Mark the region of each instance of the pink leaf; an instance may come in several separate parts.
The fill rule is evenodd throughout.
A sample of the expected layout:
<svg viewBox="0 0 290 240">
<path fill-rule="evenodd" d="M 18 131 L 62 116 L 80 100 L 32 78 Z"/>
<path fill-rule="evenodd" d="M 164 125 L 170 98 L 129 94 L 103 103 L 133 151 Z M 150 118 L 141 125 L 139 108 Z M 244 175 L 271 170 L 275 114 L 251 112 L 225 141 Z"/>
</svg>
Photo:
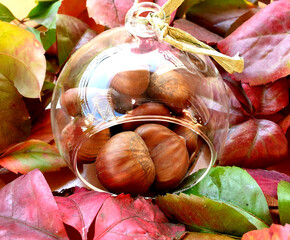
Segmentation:
<svg viewBox="0 0 290 240">
<path fill-rule="evenodd" d="M 290 176 L 287 175 L 274 170 L 254 169 L 245 169 L 256 181 L 262 190 L 264 194 L 277 198 L 277 187 L 278 183 L 282 180 L 290 182 Z"/>
<path fill-rule="evenodd" d="M 181 19 L 175 20 L 173 23 L 173 27 L 178 28 L 182 30 L 187 32 L 199 40 L 206 43 L 207 44 L 211 45 L 215 45 L 220 41 L 223 39 L 223 38 L 216 34 L 207 30 L 207 29 L 200 26 L 192 22 L 182 18 Z"/>
<path fill-rule="evenodd" d="M 87 6 L 89 17 L 93 18 L 97 24 L 103 25 L 108 27 L 111 28 L 123 26 L 125 23 L 125 17 L 128 11 L 133 5 L 135 1 L 133 0 L 87 0 Z M 153 2 L 153 0 L 142 0 L 138 2 Z"/>
<path fill-rule="evenodd" d="M 106 26 L 110 28 L 118 27 L 124 25 L 125 17 L 126 14 L 129 9 L 133 6 L 134 0 L 114 0 L 116 1 L 108 0 L 87 0 L 87 6 L 89 17 L 93 18 L 97 24 L 100 24 Z"/>
<path fill-rule="evenodd" d="M 250 231 L 243 235 L 242 239 L 241 240 L 284 240 L 289 240 L 290 230 L 290 225 L 288 224 L 287 224 L 284 226 L 276 224 L 273 224 L 269 227 L 271 228 L 265 228 L 263 229 Z"/>
<path fill-rule="evenodd" d="M 289 104 L 289 97 L 287 79 L 283 78 L 273 83 L 269 83 L 265 85 L 257 86 L 249 86 L 249 84 L 242 84 L 242 86 L 253 105 L 255 109 L 255 114 L 262 115 L 268 115 L 273 114 L 279 111 L 285 107 Z"/>
<path fill-rule="evenodd" d="M 218 43 L 218 47 L 222 53 L 232 56 L 239 52 L 245 61 L 245 68 L 243 72 L 234 74 L 235 79 L 251 85 L 259 85 L 269 83 L 286 76 L 290 73 L 289 63 L 290 59 L 290 37 L 289 33 L 290 29 L 289 13 L 290 9 L 290 5 L 288 0 L 282 0 L 278 1 L 275 1 L 265 7 L 243 24 L 226 38 Z"/>
<path fill-rule="evenodd" d="M 59 213 L 58 207 L 54 199 L 49 187 L 40 171 L 38 170 L 34 170 L 24 175 L 19 177 L 15 180 L 4 187 L 0 191 L 0 239 L 36 239 L 40 240 L 57 239 L 68 239 L 66 232 Z"/>
<path fill-rule="evenodd" d="M 286 159 L 288 155 L 288 142 L 280 126 L 271 121 L 262 119 L 250 119 L 250 120 L 234 126 L 230 128 L 223 152 L 221 154 L 219 161 L 220 165 L 232 165 L 250 168 L 262 168 L 277 164 Z"/>
<path fill-rule="evenodd" d="M 73 194 L 68 197 L 54 197 L 57 203 L 61 213 L 62 218 L 64 223 L 73 227 L 78 230 L 84 240 L 85 239 L 88 233 L 88 229 L 95 218 L 98 212 L 102 206 L 104 202 L 111 194 L 98 192 L 87 191 L 85 192 L 81 192 Z"/>
<path fill-rule="evenodd" d="M 95 231 L 95 239 L 109 240 L 113 239 L 123 240 L 160 239 L 178 239 L 184 233 L 185 229 L 183 225 L 177 225 L 169 223 L 166 217 L 157 205 L 153 205 L 151 202 L 140 197 L 135 200 L 128 195 L 122 194 L 116 197 L 110 197 L 105 201 L 96 218 Z"/>
</svg>

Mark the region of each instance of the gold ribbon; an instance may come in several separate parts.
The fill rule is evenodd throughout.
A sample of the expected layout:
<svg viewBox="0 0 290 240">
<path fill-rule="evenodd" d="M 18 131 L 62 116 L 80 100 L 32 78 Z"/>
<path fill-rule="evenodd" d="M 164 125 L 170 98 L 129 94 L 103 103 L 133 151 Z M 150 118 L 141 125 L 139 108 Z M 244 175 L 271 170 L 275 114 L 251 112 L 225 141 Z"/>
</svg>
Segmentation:
<svg viewBox="0 0 290 240">
<path fill-rule="evenodd" d="M 157 36 L 161 39 L 167 42 L 171 45 L 183 51 L 189 52 L 197 54 L 201 54 L 210 56 L 216 60 L 227 72 L 231 73 L 236 72 L 241 73 L 244 68 L 244 61 L 242 57 L 239 57 L 238 52 L 234 57 L 230 57 L 219 52 L 214 49 L 206 44 L 198 40 L 194 37 L 188 33 L 180 29 L 174 28 L 168 25 L 168 21 L 169 23 L 171 13 L 177 9 L 181 5 L 184 0 L 169 0 L 161 7 L 165 14 L 165 20 L 162 20 L 162 11 L 154 14 L 148 14 L 147 20 L 153 27 L 157 33 Z"/>
</svg>

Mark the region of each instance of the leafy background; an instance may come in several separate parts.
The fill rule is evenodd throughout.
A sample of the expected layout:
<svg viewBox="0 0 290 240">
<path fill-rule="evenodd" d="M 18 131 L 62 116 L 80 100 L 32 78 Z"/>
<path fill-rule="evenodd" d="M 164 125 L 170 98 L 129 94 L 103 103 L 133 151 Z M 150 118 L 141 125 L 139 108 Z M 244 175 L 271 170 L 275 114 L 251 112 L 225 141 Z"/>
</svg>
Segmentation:
<svg viewBox="0 0 290 240">
<path fill-rule="evenodd" d="M 290 137 L 289 88 L 289 63 L 290 55 L 289 22 L 286 17 L 290 7 L 288 0 L 272 1 L 233 1 L 193 0 L 188 0 L 174 13 L 175 19 L 171 24 L 186 31 L 229 56 L 239 52 L 245 59 L 245 69 L 243 73 L 230 75 L 219 69 L 228 88 L 231 102 L 230 115 L 230 127 L 225 150 L 219 158 L 219 166 L 212 169 L 205 179 L 195 186 L 190 185 L 203 169 L 190 178 L 174 193 L 148 200 L 141 197 L 133 198 L 124 194 L 115 197 L 108 194 L 88 191 L 66 166 L 57 151 L 51 132 L 49 105 L 54 84 L 68 57 L 79 48 L 102 31 L 122 24 L 122 18 L 133 3 L 133 1 L 105 1 L 92 0 L 82 1 L 33 1 L 1 0 L 0 11 L 0 91 L 1 126 L 0 131 L 0 174 L 0 237 L 10 236 L 14 239 L 236 239 L 289 239 L 290 229 L 290 183 L 289 142 Z M 107 10 L 112 6 L 117 8 L 118 15 L 101 11 L 105 5 Z M 161 5 L 166 1 L 154 1 Z"/>
</svg>

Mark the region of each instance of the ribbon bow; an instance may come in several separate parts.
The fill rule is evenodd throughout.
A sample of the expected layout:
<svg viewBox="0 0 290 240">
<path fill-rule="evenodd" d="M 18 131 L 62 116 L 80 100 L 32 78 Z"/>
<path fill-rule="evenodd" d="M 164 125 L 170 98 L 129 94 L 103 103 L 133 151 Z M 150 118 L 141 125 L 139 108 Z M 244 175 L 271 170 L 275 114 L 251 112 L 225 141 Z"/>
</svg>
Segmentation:
<svg viewBox="0 0 290 240">
<path fill-rule="evenodd" d="M 189 52 L 197 54 L 201 54 L 210 56 L 216 60 L 226 71 L 230 73 L 237 72 L 239 73 L 243 71 L 244 67 L 244 61 L 242 57 L 240 57 L 238 53 L 233 57 L 230 57 L 219 52 L 214 49 L 206 44 L 200 41 L 188 33 L 180 29 L 169 26 L 168 21 L 172 12 L 179 7 L 184 0 L 168 0 L 162 7 L 163 12 L 152 13 L 147 15 L 146 19 L 152 26 L 156 32 L 158 37 L 163 40 L 167 42 L 171 45 L 183 51 Z M 161 19 L 164 11 L 165 15 L 165 21 Z"/>
</svg>

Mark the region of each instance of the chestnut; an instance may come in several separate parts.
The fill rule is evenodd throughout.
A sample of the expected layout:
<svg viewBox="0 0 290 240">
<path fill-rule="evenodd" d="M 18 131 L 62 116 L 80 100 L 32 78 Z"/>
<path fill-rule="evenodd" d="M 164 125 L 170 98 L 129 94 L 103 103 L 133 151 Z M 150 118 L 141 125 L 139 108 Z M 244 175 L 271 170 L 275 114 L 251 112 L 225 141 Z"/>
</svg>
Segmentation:
<svg viewBox="0 0 290 240">
<path fill-rule="evenodd" d="M 150 154 L 155 166 L 156 172 L 156 177 L 154 182 L 154 186 L 156 190 L 165 191 L 174 189 L 181 181 L 184 177 L 186 173 L 189 166 L 189 156 L 187 151 L 185 142 L 184 138 L 179 136 L 171 130 L 166 127 L 162 125 L 156 124 L 145 124 L 138 127 L 135 132 L 139 134 L 146 144 L 149 150 Z"/>
<path fill-rule="evenodd" d="M 91 136 L 86 138 L 83 142 L 77 154 L 78 161 L 81 162 L 87 162 L 87 163 L 95 161 L 96 158 L 100 150 L 105 143 L 109 140 L 111 136 L 110 129 L 108 128 L 96 133 Z"/>
<path fill-rule="evenodd" d="M 60 103 L 61 105 L 69 115 L 74 117 L 80 114 L 81 114 L 81 107 L 79 99 L 79 89 L 77 88 L 73 88 L 69 89 L 62 94 L 60 98 Z"/>
<path fill-rule="evenodd" d="M 80 148 L 77 153 L 77 161 L 80 163 L 89 163 L 95 160 L 98 153 L 101 148 L 109 139 L 111 135 L 110 133 L 110 129 L 105 129 L 99 132 L 94 134 L 90 137 L 85 136 L 85 134 L 82 129 L 82 128 L 86 127 L 85 120 L 84 118 L 78 118 L 78 117 L 73 120 L 62 130 L 61 135 L 62 142 L 64 143 L 64 147 L 68 153 L 70 158 L 72 158 L 72 155 L 76 147 L 82 142 Z"/>
<path fill-rule="evenodd" d="M 155 115 L 166 116 L 170 117 L 171 115 L 169 110 L 164 104 L 153 102 L 147 102 L 137 107 L 130 112 L 128 112 L 128 117 L 138 116 L 147 115 Z M 126 130 L 133 130 L 139 126 L 146 123 L 144 121 L 140 121 L 138 122 L 129 122 L 122 124 L 123 129 Z M 159 123 L 168 127 L 169 125 L 169 123 L 164 121 L 165 122 L 161 121 L 157 123 Z"/>
<path fill-rule="evenodd" d="M 198 135 L 190 129 L 182 126 L 180 125 L 176 125 L 173 127 L 173 131 L 180 136 L 181 136 L 185 139 L 188 152 L 190 156 L 195 151 L 197 147 Z"/>
<path fill-rule="evenodd" d="M 177 113 L 181 112 L 185 108 L 189 105 L 190 99 L 190 90 L 188 82 L 183 73 L 176 70 L 172 70 L 161 74 L 155 73 L 151 76 L 151 80 L 147 89 L 147 93 L 150 98 L 157 101 L 160 101 L 167 105 L 173 111 Z"/>
<path fill-rule="evenodd" d="M 110 103 L 115 111 L 119 113 L 124 114 L 128 111 L 132 110 L 133 108 L 132 97 L 125 94 L 119 92 L 112 88 L 110 88 L 108 92 L 108 98 Z"/>
<path fill-rule="evenodd" d="M 131 70 L 119 72 L 112 78 L 110 85 L 113 88 L 118 92 L 126 95 L 133 96 L 138 96 L 145 92 L 148 86 L 150 77 L 150 73 L 148 70 L 144 69 L 145 70 Z"/>
<path fill-rule="evenodd" d="M 101 184 L 110 191 L 118 194 L 123 192 L 128 193 L 133 195 L 144 194 L 148 191 L 155 178 L 155 166 L 150 156 L 148 148 L 142 139 L 137 133 L 130 131 L 126 131 L 117 134 L 110 138 L 110 140 L 103 146 L 96 159 L 96 166 L 97 176 Z"/>
</svg>

